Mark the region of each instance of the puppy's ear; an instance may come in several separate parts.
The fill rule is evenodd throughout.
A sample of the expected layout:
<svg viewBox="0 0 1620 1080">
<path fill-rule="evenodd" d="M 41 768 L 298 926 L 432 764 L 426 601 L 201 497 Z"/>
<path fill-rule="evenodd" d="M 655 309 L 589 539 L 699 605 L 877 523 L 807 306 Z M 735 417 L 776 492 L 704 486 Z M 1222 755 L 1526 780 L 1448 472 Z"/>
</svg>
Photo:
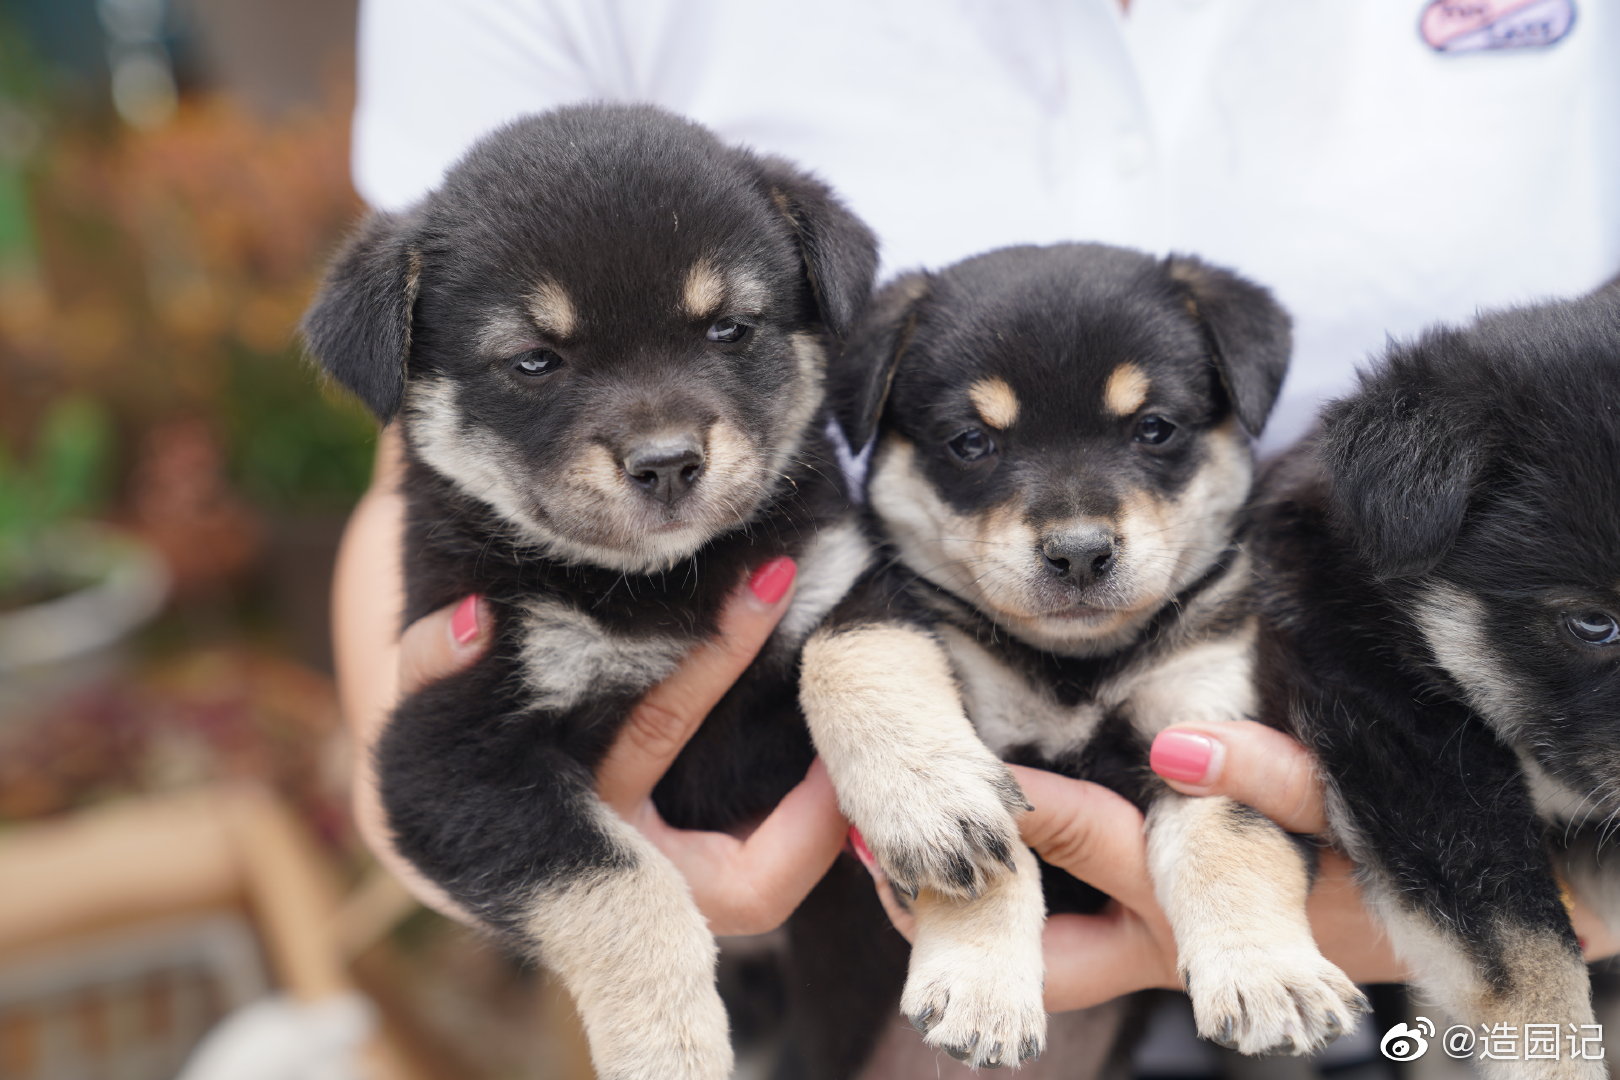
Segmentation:
<svg viewBox="0 0 1620 1080">
<path fill-rule="evenodd" d="M 1171 255 L 1164 263 L 1170 278 L 1183 288 L 1189 309 L 1205 328 L 1222 382 L 1240 423 L 1252 435 L 1260 435 L 1280 390 L 1291 354 L 1291 319 L 1268 290 L 1229 271 L 1188 256 Z"/>
<path fill-rule="evenodd" d="M 375 212 L 366 218 L 335 257 L 301 327 L 309 351 L 327 372 L 361 399 L 384 424 L 397 412 L 402 399 L 420 265 L 418 254 L 411 248 L 405 217 Z"/>
<path fill-rule="evenodd" d="M 1432 372 L 1396 359 L 1363 378 L 1361 392 L 1333 403 L 1324 410 L 1317 452 L 1327 471 L 1333 494 L 1335 524 L 1350 538 L 1380 578 L 1419 576 L 1433 568 L 1453 545 L 1462 524 L 1476 479 L 1483 470 L 1489 453 L 1488 423 L 1457 393 L 1448 393 Z"/>
<path fill-rule="evenodd" d="M 771 203 L 792 223 L 800 248 L 808 281 L 823 321 L 836 343 L 847 334 L 871 296 L 877 265 L 877 241 L 870 229 L 843 204 L 827 185 L 782 159 L 769 157 L 759 160 L 760 181 Z"/>
<path fill-rule="evenodd" d="M 834 414 L 851 447 L 858 452 L 873 440 L 897 369 L 909 343 L 918 308 L 930 291 L 931 281 L 927 273 L 915 272 L 898 277 L 880 290 L 829 366 L 830 397 Z"/>
</svg>

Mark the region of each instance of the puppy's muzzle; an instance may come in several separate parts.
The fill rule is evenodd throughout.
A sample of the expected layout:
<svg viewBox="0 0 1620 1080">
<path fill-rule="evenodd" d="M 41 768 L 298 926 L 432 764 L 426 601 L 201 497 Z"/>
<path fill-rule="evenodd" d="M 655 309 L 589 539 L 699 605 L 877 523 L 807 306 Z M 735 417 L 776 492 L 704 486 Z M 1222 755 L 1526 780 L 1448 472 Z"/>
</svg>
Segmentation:
<svg viewBox="0 0 1620 1080">
<path fill-rule="evenodd" d="M 1098 528 L 1065 533 L 1045 539 L 1040 546 L 1040 552 L 1046 571 L 1055 578 L 1077 586 L 1085 586 L 1102 580 L 1110 574 L 1114 568 L 1117 539 L 1111 530 Z"/>
<path fill-rule="evenodd" d="M 633 488 L 650 498 L 672 507 L 695 486 L 704 471 L 706 460 L 702 444 L 696 434 L 689 432 L 674 436 L 664 436 L 637 444 L 622 456 L 622 467 Z"/>
</svg>

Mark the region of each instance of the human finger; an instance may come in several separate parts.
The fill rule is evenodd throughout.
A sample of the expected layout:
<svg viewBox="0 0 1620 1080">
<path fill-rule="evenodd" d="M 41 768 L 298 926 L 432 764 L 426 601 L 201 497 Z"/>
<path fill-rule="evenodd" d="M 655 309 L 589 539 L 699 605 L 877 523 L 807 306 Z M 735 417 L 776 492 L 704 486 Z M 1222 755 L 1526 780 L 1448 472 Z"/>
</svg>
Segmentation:
<svg viewBox="0 0 1620 1080">
<path fill-rule="evenodd" d="M 634 709 L 597 770 L 597 790 L 605 802 L 628 820 L 634 815 L 710 711 L 730 689 L 757 654 L 789 605 L 797 569 L 793 559 L 782 555 L 756 568 L 744 586 L 735 591 L 721 611 L 716 635 L 690 652 L 673 674 L 648 693 Z"/>
<path fill-rule="evenodd" d="M 1311 752 L 1287 734 L 1251 720 L 1216 724 L 1185 724 L 1168 727 L 1155 738 L 1150 753 L 1150 767 L 1174 789 L 1188 795 L 1224 795 L 1255 809 L 1291 833 L 1320 834 L 1326 829 L 1321 779 Z"/>
</svg>

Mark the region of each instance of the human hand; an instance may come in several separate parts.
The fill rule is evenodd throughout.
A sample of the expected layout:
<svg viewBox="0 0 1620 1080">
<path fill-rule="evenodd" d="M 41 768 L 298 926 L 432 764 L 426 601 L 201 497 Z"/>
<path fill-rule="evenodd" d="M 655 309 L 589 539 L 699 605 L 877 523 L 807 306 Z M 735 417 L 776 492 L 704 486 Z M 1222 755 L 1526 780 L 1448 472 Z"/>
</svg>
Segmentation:
<svg viewBox="0 0 1620 1080">
<path fill-rule="evenodd" d="M 1151 988 L 1179 988 L 1174 937 L 1149 880 L 1142 814 L 1126 800 L 1103 786 L 1039 770 L 1014 767 L 1015 774 L 1035 808 L 1020 821 L 1023 838 L 1041 857 L 1114 898 L 1102 913 L 1089 916 L 1066 914 L 1049 917 L 1043 941 L 1047 967 L 1046 1004 L 1054 1012 L 1093 1006 L 1125 993 Z M 1252 721 L 1170 727 L 1156 738 L 1149 758 L 1153 768 L 1172 788 L 1192 796 L 1223 795 L 1249 805 L 1294 834 L 1320 834 L 1326 829 L 1322 785 L 1310 752 L 1286 734 Z M 1408 974 L 1379 926 L 1366 910 L 1349 860 L 1335 849 L 1323 848 L 1307 909 L 1315 937 L 1325 957 L 1358 983 L 1406 981 Z M 1614 954 L 1620 944 L 1588 909 L 1577 902 L 1571 915 L 1589 959 Z M 864 858 L 878 883 L 880 898 L 903 935 L 912 934 L 912 921 L 870 861 Z"/>
<path fill-rule="evenodd" d="M 1142 814 L 1129 802 L 1102 786 L 1035 769 L 1015 768 L 1015 775 L 1036 808 L 1020 820 L 1024 840 L 1046 860 L 1110 895 L 1114 900 L 1100 915 L 1055 915 L 1048 919 L 1043 942 L 1047 966 L 1046 1005 L 1053 1012 L 1088 1007 L 1133 991 L 1150 988 L 1179 988 L 1174 937 L 1149 879 Z M 1316 833 L 1324 828 L 1321 785 L 1308 752 L 1288 736 L 1259 724 L 1244 722 L 1213 726 L 1188 726 L 1169 729 L 1154 742 L 1153 767 L 1182 777 L 1165 779 L 1188 795 L 1224 794 L 1254 807 L 1291 832 Z M 1357 982 L 1401 981 L 1406 973 L 1364 907 L 1347 858 L 1324 848 L 1307 909 L 1322 952 Z M 911 935 L 910 919 L 881 880 L 878 894 L 902 933 Z"/>
<path fill-rule="evenodd" d="M 722 609 L 716 638 L 698 647 L 635 708 L 598 770 L 596 787 L 604 802 L 641 831 L 672 860 L 688 880 L 698 904 L 717 934 L 759 933 L 779 925 L 822 875 L 841 849 L 846 829 L 824 769 L 817 761 L 804 780 L 744 839 L 724 833 L 677 830 L 664 823 L 650 800 L 655 785 L 713 707 L 753 659 L 789 605 L 795 568 L 791 560 L 778 558 L 760 567 Z M 487 648 L 491 621 L 486 602 L 474 596 L 423 617 L 406 630 L 398 645 L 398 694 L 402 697 L 475 661 Z M 355 727 L 361 751 L 356 760 L 355 811 L 363 839 L 393 874 L 426 905 L 469 924 L 474 919 L 393 850 L 371 765 L 371 748 L 387 720 L 385 713 Z"/>
</svg>

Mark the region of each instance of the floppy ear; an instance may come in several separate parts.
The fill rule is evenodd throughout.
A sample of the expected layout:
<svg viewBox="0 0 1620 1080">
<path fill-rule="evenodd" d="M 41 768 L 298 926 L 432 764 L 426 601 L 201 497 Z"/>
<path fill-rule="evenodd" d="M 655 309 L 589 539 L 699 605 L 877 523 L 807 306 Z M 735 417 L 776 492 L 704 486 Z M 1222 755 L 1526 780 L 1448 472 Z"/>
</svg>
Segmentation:
<svg viewBox="0 0 1620 1080">
<path fill-rule="evenodd" d="M 1331 404 L 1324 412 L 1316 453 L 1326 468 L 1334 498 L 1334 520 L 1382 579 L 1418 576 L 1433 568 L 1451 547 L 1461 527 L 1474 485 L 1488 458 L 1487 424 L 1455 394 L 1447 394 L 1431 374 L 1395 361 L 1364 377 L 1361 392 Z"/>
<path fill-rule="evenodd" d="M 309 351 L 328 373 L 357 395 L 384 424 L 396 414 L 402 400 L 420 263 L 408 240 L 404 217 L 374 212 L 361 223 L 329 265 L 323 284 L 300 325 Z"/>
<path fill-rule="evenodd" d="M 1268 290 L 1232 272 L 1189 256 L 1171 255 L 1164 263 L 1169 276 L 1183 288 L 1190 309 L 1206 330 L 1220 377 L 1240 423 L 1252 435 L 1260 435 L 1280 390 L 1291 354 L 1291 319 Z"/>
<path fill-rule="evenodd" d="M 829 366 L 829 395 L 836 418 L 850 446 L 858 453 L 874 439 L 897 367 L 908 346 L 918 307 L 930 291 L 931 279 L 925 272 L 914 272 L 899 277 L 880 290 Z"/>
<path fill-rule="evenodd" d="M 877 265 L 877 241 L 871 230 L 840 201 L 828 186 L 781 158 L 767 157 L 759 161 L 761 184 L 775 207 L 790 221 L 798 239 L 807 278 L 822 319 L 835 342 L 845 337 L 871 296 Z"/>
</svg>

